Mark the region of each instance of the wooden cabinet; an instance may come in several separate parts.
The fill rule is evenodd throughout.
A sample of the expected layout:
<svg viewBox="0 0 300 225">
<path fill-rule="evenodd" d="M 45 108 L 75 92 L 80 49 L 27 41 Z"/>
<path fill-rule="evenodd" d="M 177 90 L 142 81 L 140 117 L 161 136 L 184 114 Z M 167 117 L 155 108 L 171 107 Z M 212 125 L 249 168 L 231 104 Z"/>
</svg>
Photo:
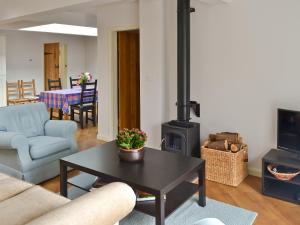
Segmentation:
<svg viewBox="0 0 300 225">
<path fill-rule="evenodd" d="M 279 180 L 272 175 L 267 169 L 268 164 L 280 165 L 293 168 L 300 170 L 300 156 L 296 154 L 289 152 L 281 150 L 272 149 L 263 157 L 262 164 L 262 193 L 269 196 L 283 200 L 298 204 L 300 203 L 296 196 L 300 194 L 300 174 L 291 180 L 287 181 Z"/>
</svg>

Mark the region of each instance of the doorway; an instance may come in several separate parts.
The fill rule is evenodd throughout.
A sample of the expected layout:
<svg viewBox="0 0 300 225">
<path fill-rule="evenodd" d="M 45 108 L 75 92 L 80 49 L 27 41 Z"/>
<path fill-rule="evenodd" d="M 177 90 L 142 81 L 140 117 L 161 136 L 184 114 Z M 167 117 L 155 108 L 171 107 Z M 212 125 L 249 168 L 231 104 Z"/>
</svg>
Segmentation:
<svg viewBox="0 0 300 225">
<path fill-rule="evenodd" d="M 55 80 L 61 78 L 62 85 L 63 89 L 67 87 L 67 46 L 66 44 L 54 43 L 48 43 L 44 44 L 44 80 L 45 90 L 48 90 L 48 79 Z"/>
<path fill-rule="evenodd" d="M 121 31 L 117 33 L 118 65 L 118 77 L 117 81 L 118 85 L 118 130 L 126 128 L 130 129 L 135 128 L 140 128 L 140 53 L 139 34 L 139 30 L 130 30 L 128 31 Z"/>
<path fill-rule="evenodd" d="M 45 90 L 48 90 L 48 79 L 55 80 L 59 79 L 59 43 L 46 43 L 48 44 L 44 44 L 44 78 Z"/>
</svg>

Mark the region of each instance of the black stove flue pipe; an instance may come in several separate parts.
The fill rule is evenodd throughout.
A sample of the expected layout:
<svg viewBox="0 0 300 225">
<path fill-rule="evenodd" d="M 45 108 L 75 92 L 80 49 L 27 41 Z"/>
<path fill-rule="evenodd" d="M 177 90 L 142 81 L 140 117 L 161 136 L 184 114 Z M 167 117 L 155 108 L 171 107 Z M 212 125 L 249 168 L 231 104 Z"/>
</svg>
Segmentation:
<svg viewBox="0 0 300 225">
<path fill-rule="evenodd" d="M 190 99 L 190 13 L 195 11 L 190 6 L 190 0 L 177 0 L 178 9 L 177 10 L 178 15 L 177 20 L 177 40 L 178 44 L 177 55 L 177 87 L 177 120 L 181 122 L 188 122 L 190 119 L 190 106 L 191 108 Z"/>
</svg>

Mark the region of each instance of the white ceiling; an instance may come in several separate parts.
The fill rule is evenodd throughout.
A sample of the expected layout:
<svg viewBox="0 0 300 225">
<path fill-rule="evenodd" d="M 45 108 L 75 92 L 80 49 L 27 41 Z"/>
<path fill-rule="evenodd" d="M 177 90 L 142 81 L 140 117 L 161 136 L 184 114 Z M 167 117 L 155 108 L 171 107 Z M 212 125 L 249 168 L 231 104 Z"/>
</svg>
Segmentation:
<svg viewBox="0 0 300 225">
<path fill-rule="evenodd" d="M 26 5 L 24 5 L 25 0 L 0 0 L 0 29 L 11 29 L 13 30 L 22 28 L 54 23 L 66 24 L 73 25 L 95 27 L 97 26 L 97 8 L 105 4 L 111 4 L 116 2 L 137 1 L 135 0 L 50 0 L 26 0 Z M 207 4 L 230 3 L 233 0 L 197 0 Z M 34 5 L 39 4 L 39 7 Z M 36 13 L 29 13 L 34 11 Z M 44 8 L 41 6 L 45 5 Z"/>
<path fill-rule="evenodd" d="M 105 4 L 111 4 L 116 2 L 125 1 L 133 1 L 131 0 L 89 0 L 79 4 L 74 4 L 70 6 L 62 7 L 55 9 L 18 17 L 7 19 L 9 20 L 0 20 L 0 29 L 11 29 L 13 30 L 28 27 L 46 24 L 53 23 L 59 23 L 64 24 L 84 26 L 95 27 L 97 26 L 97 8 Z M 10 7 L 14 6 L 10 3 L 9 5 L 7 2 L 14 2 L 10 1 L 0 0 L 0 4 L 3 11 L 2 6 L 6 7 Z M 13 0 L 16 2 L 21 0 Z M 24 1 L 22 0 L 23 5 Z M 33 0 L 31 1 L 37 1 Z"/>
</svg>

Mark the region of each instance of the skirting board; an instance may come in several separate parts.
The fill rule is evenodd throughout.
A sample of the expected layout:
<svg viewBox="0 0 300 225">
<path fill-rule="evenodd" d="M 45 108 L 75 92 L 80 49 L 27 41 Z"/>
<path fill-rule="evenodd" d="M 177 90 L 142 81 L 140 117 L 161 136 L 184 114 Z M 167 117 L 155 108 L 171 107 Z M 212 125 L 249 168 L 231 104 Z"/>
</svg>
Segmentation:
<svg viewBox="0 0 300 225">
<path fill-rule="evenodd" d="M 248 171 L 249 175 L 256 176 L 257 177 L 261 177 L 261 169 L 255 168 L 248 168 Z"/>
<path fill-rule="evenodd" d="M 111 138 L 99 135 L 99 132 L 97 135 L 97 139 L 103 141 L 108 142 L 113 140 Z"/>
</svg>

